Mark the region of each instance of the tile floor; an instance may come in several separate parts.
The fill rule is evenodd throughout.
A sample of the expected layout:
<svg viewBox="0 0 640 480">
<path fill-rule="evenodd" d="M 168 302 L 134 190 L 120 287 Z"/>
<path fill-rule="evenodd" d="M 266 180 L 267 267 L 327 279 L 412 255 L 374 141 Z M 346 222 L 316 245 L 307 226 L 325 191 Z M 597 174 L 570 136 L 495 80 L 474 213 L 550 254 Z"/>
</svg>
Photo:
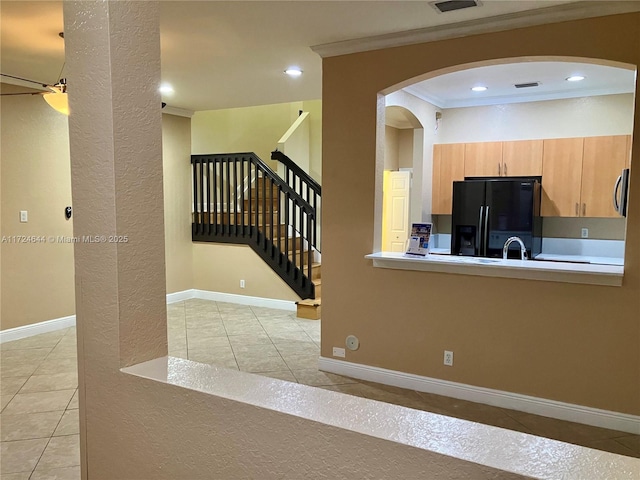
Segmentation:
<svg viewBox="0 0 640 480">
<path fill-rule="evenodd" d="M 617 431 L 583 425 L 420 392 L 381 385 L 332 374 L 320 372 L 317 368 L 320 340 L 320 321 L 296 319 L 292 312 L 201 300 L 191 300 L 168 305 L 169 355 L 223 366 L 257 374 L 465 419 L 621 454 L 640 458 L 640 436 Z M 71 328 L 2 344 L 1 350 L 0 480 L 80 479 L 75 329 Z"/>
</svg>

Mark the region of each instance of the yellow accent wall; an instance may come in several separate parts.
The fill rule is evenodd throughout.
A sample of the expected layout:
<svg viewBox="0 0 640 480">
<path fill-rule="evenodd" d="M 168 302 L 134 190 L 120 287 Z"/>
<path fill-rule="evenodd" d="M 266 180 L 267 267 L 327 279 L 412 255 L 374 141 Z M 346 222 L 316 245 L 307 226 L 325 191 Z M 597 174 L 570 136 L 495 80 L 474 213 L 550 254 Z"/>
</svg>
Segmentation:
<svg viewBox="0 0 640 480">
<path fill-rule="evenodd" d="M 322 121 L 321 100 L 298 102 L 196 112 L 192 119 L 192 154 L 248 152 L 253 151 L 269 165 L 272 151 L 276 149 L 278 141 L 296 119 L 300 110 L 309 111 L 311 124 L 311 164 L 314 171 L 318 171 L 321 161 L 321 129 Z"/>
<path fill-rule="evenodd" d="M 439 70 L 477 62 L 492 62 L 507 58 L 552 56 L 615 61 L 633 65 L 640 65 L 640 14 L 625 14 L 511 30 L 333 57 L 323 58 L 323 175 L 324 183 L 322 356 L 331 357 L 333 346 L 343 345 L 347 334 L 360 337 L 360 349 L 347 352 L 347 361 L 462 383 L 630 414 L 640 415 L 640 211 L 640 170 L 631 172 L 624 281 L 622 287 L 610 287 L 379 269 L 363 257 L 373 251 L 380 226 L 383 159 L 376 138 L 383 96 L 408 79 L 420 79 Z M 632 164 L 640 163 L 640 125 L 635 121 Z M 456 361 L 454 368 L 442 366 L 443 350 L 454 350 Z M 640 118 L 640 109 L 637 96 L 634 105 L 635 119 Z"/>
</svg>

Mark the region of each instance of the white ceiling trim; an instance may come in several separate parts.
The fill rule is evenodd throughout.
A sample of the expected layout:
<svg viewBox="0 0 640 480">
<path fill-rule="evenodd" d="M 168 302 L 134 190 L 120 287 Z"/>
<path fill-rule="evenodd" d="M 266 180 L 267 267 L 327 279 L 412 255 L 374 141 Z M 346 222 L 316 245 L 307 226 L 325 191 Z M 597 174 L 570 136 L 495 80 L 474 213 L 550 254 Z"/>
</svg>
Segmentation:
<svg viewBox="0 0 640 480">
<path fill-rule="evenodd" d="M 486 18 L 395 33 L 312 46 L 312 50 L 323 58 L 388 48 L 436 41 L 479 34 L 552 23 L 640 11 L 640 2 L 620 1 L 579 1 L 573 3 Z"/>
<path fill-rule="evenodd" d="M 410 86 L 403 89 L 409 93 L 439 108 L 444 109 L 496 105 L 519 103 L 574 98 L 618 94 L 634 93 L 626 88 L 620 87 L 593 89 L 574 91 L 546 92 L 537 94 L 531 93 L 526 95 L 508 96 L 496 96 L 492 97 L 458 100 L 444 100 L 435 96 L 427 95 Z"/>
<path fill-rule="evenodd" d="M 192 110 L 185 109 L 176 107 L 174 107 L 167 105 L 162 109 L 162 113 L 191 118 L 196 113 Z"/>
</svg>

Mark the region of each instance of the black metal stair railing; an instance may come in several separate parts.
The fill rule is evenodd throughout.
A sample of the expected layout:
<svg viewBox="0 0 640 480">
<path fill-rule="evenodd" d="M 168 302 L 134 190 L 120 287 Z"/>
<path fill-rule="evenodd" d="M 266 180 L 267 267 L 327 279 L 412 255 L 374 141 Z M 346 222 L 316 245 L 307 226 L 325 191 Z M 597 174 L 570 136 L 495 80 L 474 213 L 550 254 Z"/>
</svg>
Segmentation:
<svg viewBox="0 0 640 480">
<path fill-rule="evenodd" d="M 312 245 L 319 251 L 321 250 L 320 246 L 321 204 L 321 186 L 313 178 L 291 159 L 282 152 L 276 150 L 271 153 L 271 160 L 276 160 L 283 164 L 285 169 L 284 180 L 292 189 L 311 205 L 316 213 L 316 218 L 315 227 L 313 231 Z"/>
<path fill-rule="evenodd" d="M 254 153 L 192 155 L 193 199 L 192 241 L 247 244 L 266 261 L 277 274 L 302 298 L 313 298 L 315 293 L 312 272 L 317 227 L 316 210 L 313 206 L 282 179 Z"/>
</svg>

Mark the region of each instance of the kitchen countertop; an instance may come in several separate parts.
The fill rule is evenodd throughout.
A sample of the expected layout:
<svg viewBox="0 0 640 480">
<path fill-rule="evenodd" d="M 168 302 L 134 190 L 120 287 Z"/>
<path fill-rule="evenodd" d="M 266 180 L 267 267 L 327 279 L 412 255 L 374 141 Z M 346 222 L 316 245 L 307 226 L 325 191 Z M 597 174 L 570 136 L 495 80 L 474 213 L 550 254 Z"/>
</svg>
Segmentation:
<svg viewBox="0 0 640 480">
<path fill-rule="evenodd" d="M 533 258 L 537 261 L 550 261 L 557 262 L 580 263 L 584 263 L 606 265 L 611 265 L 624 266 L 624 258 L 599 256 L 574 255 L 546 253 L 542 252 Z M 431 248 L 429 253 L 436 255 L 450 255 L 450 248 Z"/>
<path fill-rule="evenodd" d="M 380 252 L 366 255 L 365 258 L 373 260 L 373 267 L 409 270 L 413 270 L 468 275 L 498 277 L 597 285 L 616 286 L 622 285 L 624 267 L 618 264 L 614 265 L 609 264 L 562 261 L 550 261 L 549 257 L 544 260 L 519 260 L 456 256 L 437 254 L 433 253 L 423 257 L 406 256 L 402 253 Z"/>
<path fill-rule="evenodd" d="M 584 263 L 606 265 L 611 265 L 624 266 L 624 258 L 591 256 L 577 255 L 566 255 L 545 253 L 541 253 L 535 257 L 535 261 L 550 261 L 561 262 Z"/>
</svg>

